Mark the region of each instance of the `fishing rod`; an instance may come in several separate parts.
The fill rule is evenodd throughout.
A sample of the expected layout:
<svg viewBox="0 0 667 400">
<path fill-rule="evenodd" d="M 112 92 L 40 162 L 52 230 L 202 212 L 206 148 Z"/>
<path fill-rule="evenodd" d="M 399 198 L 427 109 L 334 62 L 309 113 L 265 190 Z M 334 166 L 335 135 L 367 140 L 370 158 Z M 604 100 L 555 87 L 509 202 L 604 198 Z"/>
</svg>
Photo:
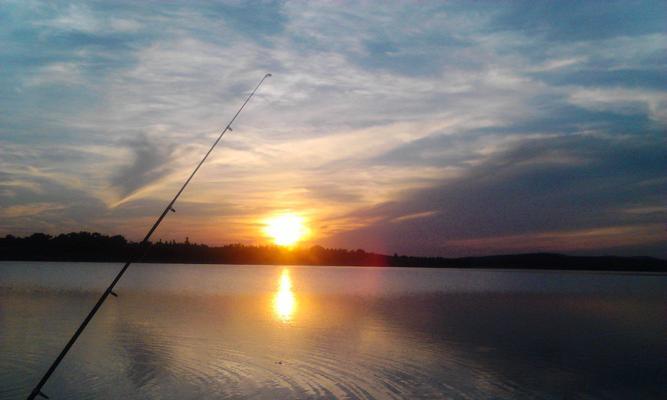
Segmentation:
<svg viewBox="0 0 667 400">
<path fill-rule="evenodd" d="M 169 203 L 145 236 L 134 255 L 129 259 L 118 273 L 70 339 L 30 394 L 27 399 L 32 400 L 38 396 L 49 399 L 41 390 L 60 363 L 90 322 L 109 295 L 116 297 L 118 296 L 113 290 L 115 286 L 132 263 L 136 260 L 141 260 L 145 255 L 148 249 L 149 240 L 151 236 L 169 212 L 175 212 L 173 206 L 179 197 L 193 178 L 202 165 L 227 131 L 232 131 L 231 126 L 235 120 L 262 84 L 272 74 L 266 74 L 245 100 L 239 109 L 221 133 L 174 197 Z"/>
</svg>

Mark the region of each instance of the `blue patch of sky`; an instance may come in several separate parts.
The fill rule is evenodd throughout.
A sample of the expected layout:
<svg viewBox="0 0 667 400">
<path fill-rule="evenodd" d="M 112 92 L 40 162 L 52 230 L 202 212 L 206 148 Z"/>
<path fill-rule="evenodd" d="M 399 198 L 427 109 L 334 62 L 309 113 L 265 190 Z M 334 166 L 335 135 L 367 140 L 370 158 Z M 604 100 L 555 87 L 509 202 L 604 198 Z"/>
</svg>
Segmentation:
<svg viewBox="0 0 667 400">
<path fill-rule="evenodd" d="M 109 73 L 132 66 L 136 63 L 135 50 L 155 39 L 160 33 L 141 25 L 135 32 L 116 32 L 100 29 L 87 32 L 64 25 L 56 27 L 49 24 L 60 14 L 69 11 L 65 8 L 43 6 L 33 10 L 20 6 L 7 5 L 1 15 L 0 37 L 5 45 L 0 48 L 0 64 L 2 68 L 0 83 L 4 89 L 0 95 L 0 106 L 3 116 L 0 122 L 0 133 L 4 139 L 10 138 L 17 143 L 29 143 L 37 141 L 74 142 L 87 136 L 75 130 L 60 128 L 60 115 L 71 115 L 99 106 L 104 94 L 95 88 Z M 72 81 L 49 80 L 51 76 L 45 68 L 58 63 L 63 72 L 79 78 Z M 93 18 L 96 10 L 92 10 L 89 17 Z M 40 71 L 45 74 L 40 78 Z"/>
<path fill-rule="evenodd" d="M 367 69 L 385 70 L 402 75 L 417 76 L 433 75 L 440 74 L 447 65 L 461 66 L 469 61 L 462 58 L 450 57 L 465 46 L 465 42 L 457 39 L 452 38 L 445 34 L 439 35 L 427 34 L 407 37 L 397 42 L 380 39 L 369 40 L 364 43 L 365 55 L 351 57 L 350 60 Z"/>
<path fill-rule="evenodd" d="M 365 54 L 351 54 L 349 60 L 367 69 L 385 70 L 397 74 L 418 76 L 439 74 L 446 65 L 455 65 L 459 67 L 469 66 L 471 60 L 459 56 L 458 52 L 473 44 L 471 37 L 477 30 L 469 27 L 467 31 L 457 31 L 454 22 L 448 20 L 447 11 L 453 8 L 449 5 L 435 6 L 424 9 L 419 8 L 394 15 L 392 20 L 388 21 L 383 25 L 368 28 L 370 38 L 363 41 Z M 480 63 L 472 63 L 478 67 Z"/>
<path fill-rule="evenodd" d="M 265 46 L 271 46 L 271 38 L 283 32 L 287 18 L 282 9 L 283 1 L 269 1 L 247 2 L 240 1 L 235 3 L 204 3 L 202 7 L 198 12 L 210 19 L 214 19 L 219 18 L 221 23 L 228 24 L 231 29 L 236 33 L 246 36 Z"/>
<path fill-rule="evenodd" d="M 506 30 L 519 31 L 529 35 L 536 35 L 551 41 L 585 41 L 603 39 L 621 36 L 655 33 L 663 33 L 665 29 L 665 20 L 667 20 L 667 3 L 661 0 L 651 1 L 579 1 L 572 0 L 554 1 L 527 1 L 510 2 L 511 6 L 496 16 L 489 26 L 491 30 Z"/>
</svg>

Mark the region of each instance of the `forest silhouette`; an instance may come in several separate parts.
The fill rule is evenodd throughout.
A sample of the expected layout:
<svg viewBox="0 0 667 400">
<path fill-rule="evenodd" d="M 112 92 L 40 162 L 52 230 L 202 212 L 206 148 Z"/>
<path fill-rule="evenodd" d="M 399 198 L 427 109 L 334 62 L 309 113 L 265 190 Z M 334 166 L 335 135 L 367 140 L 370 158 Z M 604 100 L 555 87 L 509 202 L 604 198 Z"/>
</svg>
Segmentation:
<svg viewBox="0 0 667 400">
<path fill-rule="evenodd" d="M 192 243 L 186 238 L 185 242 L 165 241 L 150 242 L 146 256 L 136 262 L 164 263 L 211 264 L 303 265 L 364 266 L 451 268 L 499 268 L 522 269 L 562 269 L 604 271 L 633 271 L 662 272 L 667 271 L 667 260 L 648 257 L 578 256 L 547 253 L 540 253 L 452 258 L 378 254 L 361 250 L 333 249 L 320 246 L 288 248 L 272 245 L 254 245 L 232 244 L 214 247 L 203 244 Z M 139 243 L 128 240 L 120 235 L 109 236 L 98 233 L 82 232 L 53 235 L 38 233 L 23 237 L 8 235 L 0 239 L 0 260 L 37 261 L 125 262 L 139 252 Z"/>
</svg>

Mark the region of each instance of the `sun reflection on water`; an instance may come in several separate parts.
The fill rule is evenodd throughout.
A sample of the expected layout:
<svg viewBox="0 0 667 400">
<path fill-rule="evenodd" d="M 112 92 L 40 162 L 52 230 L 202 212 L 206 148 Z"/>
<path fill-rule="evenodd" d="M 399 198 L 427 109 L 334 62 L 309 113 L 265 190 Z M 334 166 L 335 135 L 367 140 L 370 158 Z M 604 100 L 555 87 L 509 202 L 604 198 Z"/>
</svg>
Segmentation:
<svg viewBox="0 0 667 400">
<path fill-rule="evenodd" d="M 279 287 L 274 297 L 273 303 L 274 307 L 274 311 L 278 319 L 283 322 L 286 323 L 291 321 L 296 310 L 297 303 L 293 292 L 292 291 L 292 282 L 289 274 L 289 270 L 285 268 L 282 270 L 279 282 Z"/>
</svg>

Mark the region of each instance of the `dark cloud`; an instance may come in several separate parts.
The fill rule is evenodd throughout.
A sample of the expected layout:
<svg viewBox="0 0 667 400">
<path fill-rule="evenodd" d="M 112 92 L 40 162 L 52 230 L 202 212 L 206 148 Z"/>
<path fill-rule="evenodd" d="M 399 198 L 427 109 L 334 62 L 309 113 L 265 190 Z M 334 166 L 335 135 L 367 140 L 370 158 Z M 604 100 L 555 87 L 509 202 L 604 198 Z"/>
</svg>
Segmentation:
<svg viewBox="0 0 667 400">
<path fill-rule="evenodd" d="M 458 178 L 443 182 L 435 187 L 405 194 L 401 200 L 356 212 L 353 217 L 379 219 L 371 226 L 333 238 L 330 242 L 342 245 L 365 245 L 387 250 L 448 255 L 447 241 L 540 234 L 546 232 L 559 232 L 652 224 L 664 222 L 667 217 L 667 212 L 649 213 L 634 213 L 627 210 L 664 206 L 664 199 L 667 193 L 663 180 L 667 169 L 667 144 L 661 136 L 641 137 L 607 137 L 591 135 L 574 135 L 551 138 L 530 139 L 491 157 Z M 598 250 L 610 244 L 600 242 Z M 470 249 L 475 254 L 481 249 Z"/>
<path fill-rule="evenodd" d="M 584 127 L 608 134 L 636 135 L 638 141 L 647 135 L 659 136 L 663 129 L 650 119 L 645 105 L 638 106 L 636 112 L 621 114 L 605 111 L 589 110 L 573 106 L 554 98 L 542 99 L 538 97 L 530 105 L 541 111 L 538 115 L 514 121 L 504 126 L 495 126 L 451 132 L 435 132 L 428 136 L 412 141 L 385 153 L 379 155 L 370 160 L 373 165 L 412 166 L 428 165 L 436 166 L 445 164 L 449 166 L 465 168 L 481 156 L 476 151 L 485 145 L 485 141 L 502 138 L 508 135 L 522 136 L 552 134 L 562 135 L 566 134 L 577 135 Z"/>
<path fill-rule="evenodd" d="M 130 195 L 143 187 L 166 177 L 172 171 L 172 165 L 168 162 L 173 150 L 173 146 L 167 143 L 154 141 L 145 135 L 139 135 L 136 139 L 132 140 L 128 143 L 128 147 L 132 154 L 132 159 L 131 163 L 122 167 L 111 179 L 111 183 L 118 191 L 121 196 L 125 197 Z"/>
<path fill-rule="evenodd" d="M 667 87 L 667 58 L 666 56 L 663 65 L 654 69 L 617 69 L 613 70 L 595 69 L 585 69 L 574 71 L 563 71 L 534 74 L 535 77 L 552 85 L 577 85 L 585 87 L 610 87 L 621 86 L 635 88 L 640 88 L 653 89 L 657 87 Z"/>
<path fill-rule="evenodd" d="M 267 187 L 294 188 L 308 201 L 304 208 L 340 209 L 343 215 L 362 203 L 364 209 L 349 216 L 361 224 L 377 220 L 373 226 L 331 239 L 350 247 L 371 246 L 410 253 L 448 254 L 454 241 L 655 224 L 663 219 L 664 154 L 666 61 L 664 50 L 666 5 L 658 1 L 624 2 L 450 2 L 426 4 L 340 4 L 277 2 L 174 3 L 121 1 L 111 2 L 10 3 L 0 15 L 0 102 L 1 168 L 0 203 L 26 215 L 3 224 L 11 232 L 82 230 L 102 220 L 110 234 L 144 229 L 138 221 L 160 209 L 173 190 L 157 184 L 153 199 L 136 198 L 109 211 L 105 206 L 115 194 L 125 198 L 171 174 L 170 163 L 201 147 L 191 148 L 238 107 L 243 96 L 265 70 L 276 74 L 252 102 L 253 115 L 239 119 L 239 131 L 224 139 L 230 158 L 217 158 L 226 180 L 245 187 L 223 197 L 229 203 L 219 204 L 211 192 L 198 205 L 182 203 L 178 215 L 200 222 L 197 229 L 210 229 L 211 220 L 200 215 L 243 215 L 248 222 L 276 205 Z M 279 182 L 268 182 L 261 177 L 271 169 L 285 173 Z M 368 208 L 374 189 L 391 201 Z M 347 150 L 346 134 L 367 128 Z M 460 176 L 433 184 L 439 171 Z M 403 187 L 432 187 L 392 197 Z M 128 147 L 132 158 L 123 160 L 118 147 Z M 162 142 L 136 132 L 161 133 Z M 279 146 L 283 143 L 294 144 L 297 154 Z M 111 175 L 112 194 L 103 187 Z M 317 139 L 310 148 L 299 141 Z M 639 239 L 626 236 L 625 247 Z M 114 172 L 109 166 L 127 163 Z M 334 216 L 323 217 L 334 226 Z"/>
<path fill-rule="evenodd" d="M 9 185 L 5 183 L 18 178 L 10 174 L 0 174 L 0 210 L 4 210 L 5 214 L 0 225 L 0 233 L 6 234 L 25 235 L 35 232 L 42 232 L 54 234 L 65 232 L 83 230 L 99 230 L 109 232 L 108 227 L 96 223 L 95 218 L 104 216 L 107 212 L 107 206 L 99 199 L 82 190 L 61 183 L 51 178 L 42 176 L 20 177 L 23 186 Z M 11 210 L 17 207 L 24 207 L 28 210 L 37 205 L 35 212 L 29 211 L 22 215 L 13 216 Z M 46 205 L 42 211 L 40 205 Z"/>
</svg>

